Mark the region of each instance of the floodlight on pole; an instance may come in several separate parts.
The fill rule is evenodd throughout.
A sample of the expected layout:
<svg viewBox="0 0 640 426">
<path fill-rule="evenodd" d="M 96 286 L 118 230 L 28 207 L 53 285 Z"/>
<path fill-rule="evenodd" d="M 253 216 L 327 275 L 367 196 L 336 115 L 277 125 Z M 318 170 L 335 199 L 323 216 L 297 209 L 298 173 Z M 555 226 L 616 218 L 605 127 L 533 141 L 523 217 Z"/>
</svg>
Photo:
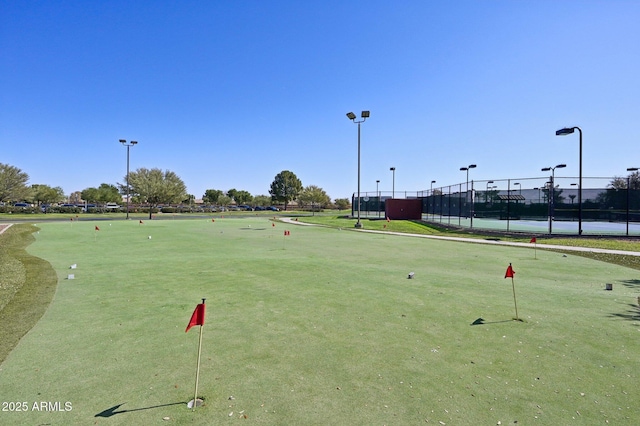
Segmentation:
<svg viewBox="0 0 640 426">
<path fill-rule="evenodd" d="M 362 111 L 361 116 L 362 120 L 356 121 L 356 116 L 352 111 L 346 114 L 348 118 L 358 125 L 358 145 L 357 149 L 358 163 L 358 176 L 357 180 L 358 202 L 358 209 L 357 222 L 355 225 L 356 228 L 362 228 L 362 225 L 360 221 L 361 208 L 360 191 L 360 124 L 366 120 L 370 115 L 370 111 Z"/>
<path fill-rule="evenodd" d="M 389 170 L 392 171 L 392 199 L 395 198 L 395 172 L 396 168 L 391 166 Z"/>
<path fill-rule="evenodd" d="M 549 234 L 553 233 L 552 232 L 553 208 L 554 206 L 554 180 L 555 178 L 554 173 L 556 168 L 565 168 L 567 164 L 559 164 L 554 167 L 546 167 L 541 169 L 541 171 L 552 171 L 551 179 L 549 183 Z"/>
<path fill-rule="evenodd" d="M 432 180 L 431 183 L 430 188 L 430 192 L 432 207 L 432 220 L 436 219 L 435 218 L 435 199 L 433 195 L 433 184 L 436 183 L 436 180 Z"/>
<path fill-rule="evenodd" d="M 462 167 L 461 166 L 460 171 L 466 171 L 466 183 L 465 198 L 465 202 L 467 201 L 469 178 L 469 170 L 477 167 L 476 164 L 471 164 L 466 167 Z"/>
<path fill-rule="evenodd" d="M 582 235 L 582 170 L 582 130 L 578 126 L 574 127 L 569 127 L 560 129 L 556 131 L 556 136 L 562 136 L 572 134 L 577 129 L 579 133 L 579 171 L 578 194 L 579 222 L 578 227 L 578 236 Z"/>
<path fill-rule="evenodd" d="M 135 145 L 139 142 L 135 141 L 131 141 L 128 143 L 125 139 L 120 139 L 119 142 L 127 147 L 127 163 L 126 186 L 126 219 L 129 219 L 129 203 L 130 195 L 129 176 L 130 172 L 129 171 L 130 147 Z"/>
</svg>

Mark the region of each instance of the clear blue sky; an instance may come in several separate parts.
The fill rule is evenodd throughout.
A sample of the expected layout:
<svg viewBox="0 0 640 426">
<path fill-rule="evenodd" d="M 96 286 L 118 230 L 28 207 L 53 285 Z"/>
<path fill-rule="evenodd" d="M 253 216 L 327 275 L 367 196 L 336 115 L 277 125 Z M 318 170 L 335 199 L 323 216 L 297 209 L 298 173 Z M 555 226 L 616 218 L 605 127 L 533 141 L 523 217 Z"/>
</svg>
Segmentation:
<svg viewBox="0 0 640 426">
<path fill-rule="evenodd" d="M 390 166 L 396 166 L 395 191 L 415 191 L 465 180 L 461 167 L 476 163 L 469 178 L 479 180 L 541 176 L 540 168 L 566 162 L 562 176 L 578 176 L 578 135 L 555 137 L 555 129 L 579 125 L 584 131 L 583 175 L 588 176 L 627 176 L 626 167 L 640 167 L 640 2 L 634 0 L 434 1 L 204 1 L 34 1 L 0 0 L 0 162 L 16 166 L 30 175 L 30 182 L 62 187 L 66 194 L 104 183 L 124 182 L 127 150 L 118 143 L 119 138 L 140 142 L 131 149 L 131 169 L 156 167 L 176 172 L 198 199 L 207 188 L 247 190 L 254 195 L 266 194 L 277 172 L 291 169 L 305 185 L 320 185 L 333 199 L 347 197 L 357 190 L 357 128 L 344 114 L 370 109 L 372 115 L 361 127 L 361 191 L 375 191 L 377 178 L 383 191 L 392 189 Z"/>
</svg>

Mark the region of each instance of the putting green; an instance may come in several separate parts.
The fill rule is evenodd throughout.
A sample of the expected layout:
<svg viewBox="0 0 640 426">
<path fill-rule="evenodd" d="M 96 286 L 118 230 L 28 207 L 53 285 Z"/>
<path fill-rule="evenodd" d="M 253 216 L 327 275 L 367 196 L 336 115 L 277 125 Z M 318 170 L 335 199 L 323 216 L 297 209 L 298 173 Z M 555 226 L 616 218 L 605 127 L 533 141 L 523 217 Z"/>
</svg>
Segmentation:
<svg viewBox="0 0 640 426">
<path fill-rule="evenodd" d="M 567 424 L 631 424 L 637 416 L 640 318 L 636 303 L 640 285 L 638 271 L 573 256 L 538 250 L 536 260 L 532 249 L 488 246 L 276 223 L 264 218 L 181 220 L 45 223 L 28 251 L 51 262 L 60 280 L 52 305 L 0 367 L 0 392 L 7 410 L 0 411 L 0 424 L 158 424 L 213 424 L 245 420 L 257 424 L 423 424 Z M 199 327 L 183 332 L 200 298 L 207 298 L 199 392 L 206 404 L 192 412 L 185 405 L 193 396 Z M 519 322 L 511 320 L 515 315 L 511 280 L 503 277 L 510 262 L 514 267 Z"/>
</svg>

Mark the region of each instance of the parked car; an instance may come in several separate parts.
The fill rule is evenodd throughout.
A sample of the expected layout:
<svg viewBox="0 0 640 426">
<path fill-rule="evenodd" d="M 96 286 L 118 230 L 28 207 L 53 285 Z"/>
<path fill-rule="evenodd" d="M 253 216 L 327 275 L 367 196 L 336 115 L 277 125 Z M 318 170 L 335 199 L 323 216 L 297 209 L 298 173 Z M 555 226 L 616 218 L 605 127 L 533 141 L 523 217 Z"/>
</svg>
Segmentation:
<svg viewBox="0 0 640 426">
<path fill-rule="evenodd" d="M 257 206 L 253 209 L 256 211 L 262 211 L 266 210 L 266 208 L 262 206 Z"/>
<path fill-rule="evenodd" d="M 270 206 L 266 208 L 266 210 L 277 211 L 278 211 L 280 210 L 276 207 L 274 206 Z"/>
</svg>

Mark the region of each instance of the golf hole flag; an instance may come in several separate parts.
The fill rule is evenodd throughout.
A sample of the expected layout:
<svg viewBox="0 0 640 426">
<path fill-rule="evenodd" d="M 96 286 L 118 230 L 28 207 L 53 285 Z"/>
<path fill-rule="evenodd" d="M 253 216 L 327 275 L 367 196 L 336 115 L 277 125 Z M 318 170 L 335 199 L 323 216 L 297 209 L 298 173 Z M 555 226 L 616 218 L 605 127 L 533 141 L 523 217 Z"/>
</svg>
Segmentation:
<svg viewBox="0 0 640 426">
<path fill-rule="evenodd" d="M 534 238 L 531 238 L 530 243 L 535 243 L 537 242 L 536 237 L 532 237 Z"/>
<path fill-rule="evenodd" d="M 515 274 L 515 272 L 513 269 L 511 264 L 510 263 L 507 269 L 505 274 L 505 278 L 513 278 Z"/>
<path fill-rule="evenodd" d="M 510 263 L 506 271 L 505 275 L 505 279 L 507 278 L 511 278 L 512 284 L 514 302 L 515 310 L 515 319 L 519 321 L 517 306 L 517 302 L 516 297 L 514 280 L 515 272 L 512 267 L 511 263 Z"/>
<path fill-rule="evenodd" d="M 95 231 L 100 231 L 100 228 L 97 226 L 95 226 Z"/>
<path fill-rule="evenodd" d="M 197 305 L 192 315 L 188 325 L 185 332 L 188 332 L 190 328 L 197 325 L 201 326 L 200 328 L 198 348 L 196 375 L 194 393 L 194 398 L 190 407 L 194 410 L 198 405 L 198 390 L 199 372 L 201 357 L 202 341 L 204 320 L 205 318 L 205 299 L 203 298 L 201 303 Z M 200 405 L 202 402 L 200 400 Z"/>
<path fill-rule="evenodd" d="M 205 311 L 205 306 L 204 302 L 197 305 L 192 315 L 188 325 L 185 332 L 188 332 L 193 326 L 200 325 L 200 326 L 204 325 Z"/>
</svg>

